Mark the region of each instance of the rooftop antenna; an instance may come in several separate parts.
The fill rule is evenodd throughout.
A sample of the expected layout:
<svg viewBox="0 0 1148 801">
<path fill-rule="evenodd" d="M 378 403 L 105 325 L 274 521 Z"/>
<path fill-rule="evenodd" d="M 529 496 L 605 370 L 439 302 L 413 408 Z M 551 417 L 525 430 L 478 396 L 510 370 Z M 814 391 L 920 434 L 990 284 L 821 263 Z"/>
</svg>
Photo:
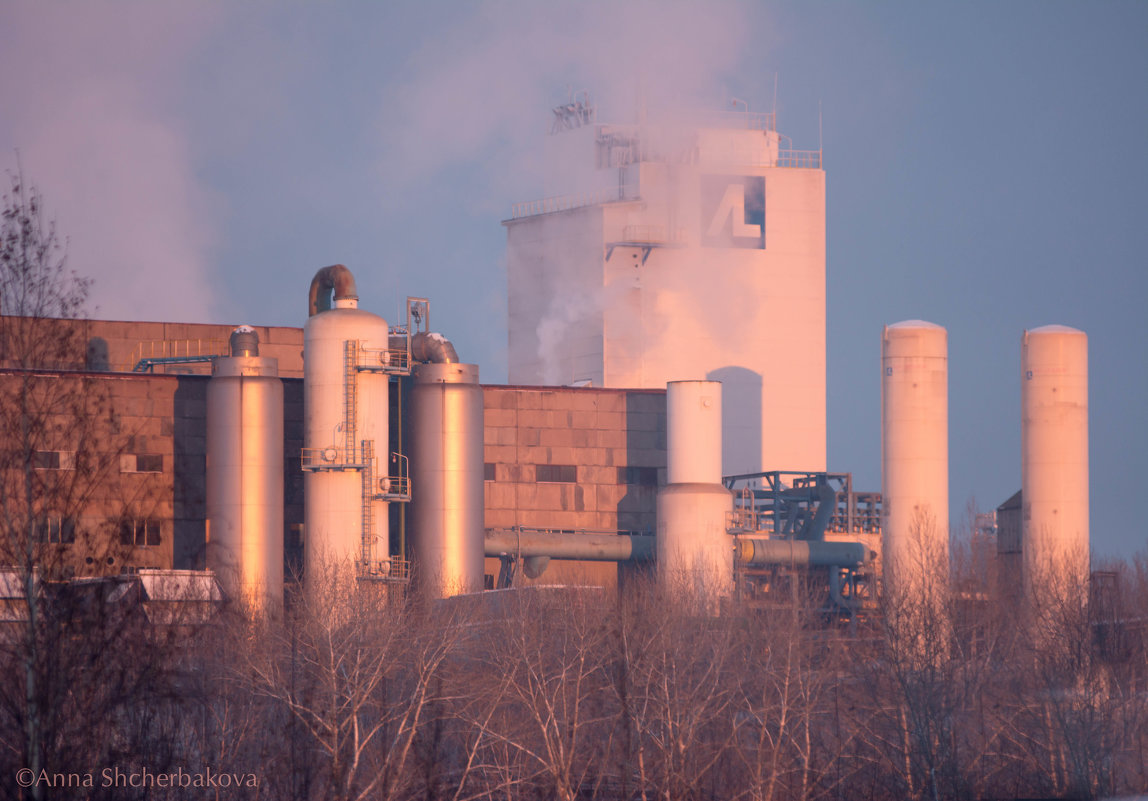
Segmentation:
<svg viewBox="0 0 1148 801">
<path fill-rule="evenodd" d="M 775 71 L 773 98 L 772 111 L 774 130 L 777 130 L 777 103 L 778 93 L 779 73 Z"/>
<path fill-rule="evenodd" d="M 645 83 L 645 74 L 639 76 L 636 86 L 636 95 L 635 99 L 636 107 L 636 122 L 639 127 L 645 127 L 648 113 L 646 100 Z"/>
<path fill-rule="evenodd" d="M 819 98 L 818 110 L 819 142 L 819 161 L 823 162 L 819 165 L 824 170 L 823 159 L 823 137 L 822 114 L 822 102 Z"/>
</svg>

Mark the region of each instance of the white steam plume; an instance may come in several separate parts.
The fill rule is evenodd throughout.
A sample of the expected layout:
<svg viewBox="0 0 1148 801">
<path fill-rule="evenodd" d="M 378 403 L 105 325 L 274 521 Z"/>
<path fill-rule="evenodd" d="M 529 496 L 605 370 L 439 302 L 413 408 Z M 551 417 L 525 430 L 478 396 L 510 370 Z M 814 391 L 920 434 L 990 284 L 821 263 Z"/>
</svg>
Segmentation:
<svg viewBox="0 0 1148 801">
<path fill-rule="evenodd" d="M 483 5 L 470 16 L 461 15 L 423 45 L 409 63 L 408 72 L 383 99 L 379 125 L 385 146 L 381 169 L 397 203 L 405 191 L 424 186 L 441 186 L 441 178 L 461 165 L 483 160 L 492 191 L 488 201 L 527 197 L 540 177 L 538 158 L 542 136 L 550 122 L 549 106 L 567 100 L 561 88 L 588 89 L 606 116 L 621 122 L 632 122 L 640 94 L 651 107 L 708 105 L 721 97 L 723 85 L 737 67 L 746 46 L 745 9 L 739 5 L 680 2 L 580 3 L 503 3 Z"/>
<path fill-rule="evenodd" d="M 180 66 L 211 20 L 199 5 L 94 3 L 14 3 L 0 8 L 0 95 L 6 100 L 0 126 L 0 167 L 15 170 L 17 150 L 26 180 L 40 189 L 62 235 L 68 239 L 69 267 L 95 280 L 91 304 L 102 318 L 203 320 L 209 317 L 211 272 L 208 265 L 214 235 L 211 198 L 195 177 L 189 144 L 173 111 Z"/>
<path fill-rule="evenodd" d="M 729 82 L 743 80 L 738 71 L 747 53 L 750 6 L 726 3 L 644 2 L 620 3 L 490 3 L 443 26 L 409 61 L 407 72 L 384 97 L 379 120 L 384 152 L 380 168 L 394 204 L 408 203 L 411 194 L 448 192 L 457 169 L 478 170 L 490 191 L 472 202 L 484 212 L 505 216 L 511 203 L 548 194 L 543 147 L 552 105 L 567 101 L 567 91 L 588 90 L 599 110 L 598 120 L 632 124 L 645 110 L 711 108 L 722 102 Z M 566 340 L 581 335 L 585 321 L 625 297 L 622 287 L 603 288 L 592 295 L 556 291 L 537 331 L 539 370 L 546 383 L 564 381 L 558 357 Z"/>
</svg>

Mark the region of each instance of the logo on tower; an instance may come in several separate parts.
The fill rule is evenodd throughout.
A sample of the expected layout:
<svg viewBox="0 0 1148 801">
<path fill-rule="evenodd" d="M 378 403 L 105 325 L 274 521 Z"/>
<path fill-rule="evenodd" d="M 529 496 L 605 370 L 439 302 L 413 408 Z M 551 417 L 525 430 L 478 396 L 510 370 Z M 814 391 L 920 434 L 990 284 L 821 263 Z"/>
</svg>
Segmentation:
<svg viewBox="0 0 1148 801">
<path fill-rule="evenodd" d="M 765 249 L 765 197 L 764 176 L 716 175 L 701 175 L 701 243 L 704 247 Z"/>
</svg>

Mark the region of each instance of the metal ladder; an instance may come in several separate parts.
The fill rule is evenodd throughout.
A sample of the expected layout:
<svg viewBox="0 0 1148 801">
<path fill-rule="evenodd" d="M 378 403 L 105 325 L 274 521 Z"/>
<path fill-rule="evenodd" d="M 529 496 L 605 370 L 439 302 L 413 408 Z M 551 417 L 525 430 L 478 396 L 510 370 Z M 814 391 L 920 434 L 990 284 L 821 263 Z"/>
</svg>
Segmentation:
<svg viewBox="0 0 1148 801">
<path fill-rule="evenodd" d="M 355 340 L 346 340 L 344 344 L 344 413 L 345 461 L 348 465 L 357 465 L 356 454 L 357 418 L 357 369 L 359 342 Z"/>
<path fill-rule="evenodd" d="M 374 498 L 373 478 L 374 468 L 373 440 L 363 440 L 361 444 L 361 456 L 362 460 L 361 479 L 362 483 L 361 506 L 362 521 L 361 530 L 361 539 L 362 560 L 364 569 L 370 569 L 373 559 L 373 546 L 374 530 L 372 508 L 372 502 Z"/>
</svg>

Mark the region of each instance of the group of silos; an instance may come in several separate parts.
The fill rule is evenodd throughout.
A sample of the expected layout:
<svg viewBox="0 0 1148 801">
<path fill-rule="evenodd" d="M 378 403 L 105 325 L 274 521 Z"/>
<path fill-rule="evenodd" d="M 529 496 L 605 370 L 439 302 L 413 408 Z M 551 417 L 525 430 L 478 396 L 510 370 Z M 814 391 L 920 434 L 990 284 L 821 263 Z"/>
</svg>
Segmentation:
<svg viewBox="0 0 1148 801">
<path fill-rule="evenodd" d="M 360 309 L 353 275 L 342 264 L 321 269 L 311 282 L 304 336 L 304 445 L 300 462 L 304 473 L 304 584 L 314 598 L 323 584 L 343 577 L 372 580 L 405 579 L 404 543 L 391 543 L 389 503 L 411 500 L 409 522 L 414 565 L 413 580 L 431 597 L 477 591 L 483 587 L 483 409 L 477 366 L 459 363 L 452 345 L 440 335 L 422 332 L 412 337 L 409 327 L 397 337 L 382 317 Z M 215 359 L 208 391 L 207 489 L 208 563 L 229 595 L 254 612 L 275 610 L 283 603 L 283 393 L 275 359 L 259 358 L 255 331 L 243 327 L 232 336 L 232 356 Z M 405 462 L 390 449 L 390 376 L 407 375 L 402 432 L 412 457 L 409 476 L 392 467 Z"/>
<path fill-rule="evenodd" d="M 394 336 L 385 319 L 359 308 L 353 276 L 344 266 L 320 269 L 311 283 L 304 337 L 304 575 L 308 588 L 342 570 L 360 578 L 393 578 L 407 548 L 390 540 L 388 503 L 409 498 L 414 580 L 433 598 L 477 591 L 483 587 L 483 406 L 476 365 L 459 364 L 451 344 L 436 334 Z M 277 608 L 283 600 L 283 392 L 275 359 L 260 357 L 254 329 L 243 327 L 231 336 L 231 356 L 216 358 L 208 391 L 207 474 L 208 562 L 229 594 L 253 610 Z M 914 592 L 948 576 L 948 473 L 947 332 L 938 325 L 914 320 L 885 327 L 882 346 L 882 461 L 884 578 L 887 590 Z M 1088 574 L 1087 339 L 1083 332 L 1057 325 L 1025 331 L 1022 344 L 1022 543 L 1026 586 L 1060 576 L 1075 580 Z M 658 494 L 658 575 L 713 598 L 729 595 L 733 580 L 733 549 L 725 526 L 732 499 L 721 483 L 721 385 L 712 381 L 676 381 L 667 386 L 667 483 Z M 391 475 L 390 375 L 409 375 L 402 429 L 411 458 L 410 476 Z"/>
<path fill-rule="evenodd" d="M 882 417 L 883 567 L 886 592 L 921 594 L 927 582 L 949 580 L 948 424 L 948 354 L 946 329 L 926 321 L 910 320 L 885 327 L 882 342 Z M 1051 585 L 1081 587 L 1089 569 L 1087 338 L 1083 331 L 1052 324 L 1023 332 L 1021 362 L 1022 450 L 1022 519 L 1023 583 L 1029 595 Z"/>
</svg>

